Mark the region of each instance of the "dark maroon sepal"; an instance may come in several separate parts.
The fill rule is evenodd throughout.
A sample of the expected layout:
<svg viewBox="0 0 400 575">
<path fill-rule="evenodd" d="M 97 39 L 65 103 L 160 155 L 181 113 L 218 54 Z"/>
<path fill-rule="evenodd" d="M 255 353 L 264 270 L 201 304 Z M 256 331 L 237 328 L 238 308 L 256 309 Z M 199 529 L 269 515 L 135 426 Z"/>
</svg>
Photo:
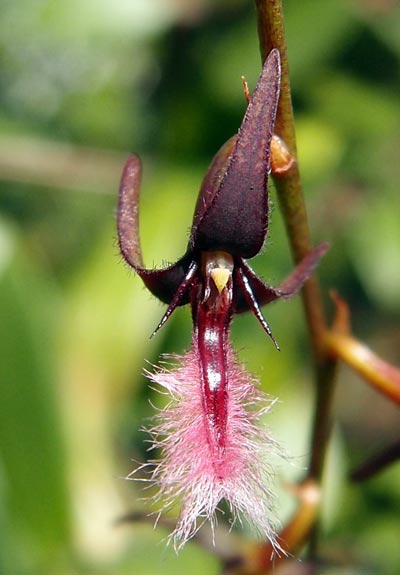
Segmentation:
<svg viewBox="0 0 400 575">
<path fill-rule="evenodd" d="M 161 269 L 147 269 L 143 265 L 139 234 L 139 198 L 141 178 L 141 161 L 137 156 L 131 155 L 125 165 L 120 184 L 117 224 L 118 232 L 118 240 L 121 253 L 126 262 L 130 265 L 141 278 L 149 290 L 163 302 L 170 303 L 179 287 L 182 283 L 188 271 L 191 261 L 191 256 L 185 256 L 172 265 Z M 175 305 L 182 305 L 189 302 L 188 295 L 183 292 L 181 300 Z"/>
<path fill-rule="evenodd" d="M 221 149 L 212 163 L 201 188 L 197 204 L 189 243 L 190 249 L 197 252 L 204 251 L 221 250 L 247 259 L 253 257 L 261 250 L 266 236 L 268 223 L 268 195 L 267 186 L 270 167 L 270 144 L 274 126 L 280 86 L 280 53 L 274 48 L 268 56 L 248 107 L 236 139 L 231 139 Z"/>
<path fill-rule="evenodd" d="M 330 245 L 326 242 L 321 244 L 304 257 L 289 276 L 275 288 L 265 283 L 242 258 L 238 258 L 236 264 L 236 273 L 238 289 L 235 290 L 235 312 L 240 313 L 251 310 L 255 313 L 254 309 L 249 300 L 249 295 L 244 290 L 242 277 L 246 278 L 248 286 L 254 299 L 260 307 L 280 298 L 286 299 L 296 295 L 313 272 L 319 261 Z M 240 277 L 237 276 L 240 272 Z"/>
</svg>

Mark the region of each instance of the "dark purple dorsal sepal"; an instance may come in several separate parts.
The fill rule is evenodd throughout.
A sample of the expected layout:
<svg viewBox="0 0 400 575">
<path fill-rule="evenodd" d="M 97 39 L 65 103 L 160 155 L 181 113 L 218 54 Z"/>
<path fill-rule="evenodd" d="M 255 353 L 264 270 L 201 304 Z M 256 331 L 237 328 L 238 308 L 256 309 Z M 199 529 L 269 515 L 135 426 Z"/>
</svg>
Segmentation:
<svg viewBox="0 0 400 575">
<path fill-rule="evenodd" d="M 216 170 L 217 157 L 210 167 L 212 174 L 207 176 L 201 188 L 193 223 L 189 244 L 190 248 L 195 251 L 221 250 L 245 258 L 250 258 L 256 255 L 261 249 L 266 236 L 268 223 L 268 196 L 267 185 L 270 168 L 270 144 L 274 126 L 280 86 L 280 58 L 279 53 L 276 49 L 271 51 L 266 61 L 237 136 L 232 153 L 225 154 Z"/>
</svg>

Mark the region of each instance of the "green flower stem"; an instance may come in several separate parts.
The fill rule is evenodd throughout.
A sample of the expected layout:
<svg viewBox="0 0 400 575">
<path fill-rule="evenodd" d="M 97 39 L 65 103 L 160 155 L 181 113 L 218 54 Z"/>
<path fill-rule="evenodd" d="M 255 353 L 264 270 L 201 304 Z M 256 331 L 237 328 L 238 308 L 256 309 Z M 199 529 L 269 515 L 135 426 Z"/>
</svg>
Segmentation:
<svg viewBox="0 0 400 575">
<path fill-rule="evenodd" d="M 331 427 L 331 410 L 335 376 L 336 358 L 327 356 L 324 344 L 324 336 L 326 329 L 323 305 L 318 282 L 314 275 L 304 286 L 302 296 L 314 356 L 316 371 L 316 403 L 313 428 L 311 458 L 308 477 L 320 481 Z M 275 130 L 287 145 L 292 155 L 296 158 L 296 140 L 292 107 L 287 53 L 281 0 L 255 0 L 256 7 L 261 56 L 264 60 L 272 48 L 278 48 L 281 54 L 282 68 L 281 93 Z M 299 171 L 297 162 L 294 162 L 292 167 L 286 174 L 274 178 L 279 200 L 287 231 L 294 260 L 298 263 L 311 249 L 311 242 Z"/>
</svg>

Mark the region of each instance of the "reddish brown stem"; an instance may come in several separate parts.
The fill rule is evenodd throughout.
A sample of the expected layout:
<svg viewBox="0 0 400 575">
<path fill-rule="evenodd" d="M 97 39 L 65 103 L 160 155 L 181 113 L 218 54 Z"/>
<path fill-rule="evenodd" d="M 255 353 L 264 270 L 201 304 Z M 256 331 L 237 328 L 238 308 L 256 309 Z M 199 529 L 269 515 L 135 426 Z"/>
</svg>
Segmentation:
<svg viewBox="0 0 400 575">
<path fill-rule="evenodd" d="M 230 575 L 262 575 L 273 574 L 280 563 L 287 560 L 287 557 L 299 551 L 307 540 L 314 525 L 320 499 L 320 487 L 312 480 L 308 480 L 297 486 L 291 487 L 298 499 L 298 507 L 295 512 L 290 521 L 279 534 L 279 540 L 286 555 L 282 554 L 278 555 L 274 553 L 274 547 L 269 543 L 261 543 L 251 544 L 243 550 L 241 561 L 237 565 L 233 565 L 224 571 Z"/>
<path fill-rule="evenodd" d="M 353 337 L 351 333 L 349 309 L 345 301 L 335 292 L 331 291 L 330 295 L 334 302 L 336 307 L 336 315 L 332 328 L 325 333 L 325 342 L 327 353 L 342 360 L 363 377 L 364 380 L 372 386 L 379 392 L 387 397 L 392 401 L 400 405 L 400 368 L 393 365 L 384 360 L 373 352 L 370 348 L 360 341 Z"/>
</svg>

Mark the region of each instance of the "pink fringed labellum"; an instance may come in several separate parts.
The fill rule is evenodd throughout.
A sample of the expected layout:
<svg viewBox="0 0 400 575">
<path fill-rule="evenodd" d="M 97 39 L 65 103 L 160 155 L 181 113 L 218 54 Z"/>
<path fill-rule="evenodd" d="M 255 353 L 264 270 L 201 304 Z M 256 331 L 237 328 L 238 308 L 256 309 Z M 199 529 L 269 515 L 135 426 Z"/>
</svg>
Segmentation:
<svg viewBox="0 0 400 575">
<path fill-rule="evenodd" d="M 157 415 L 154 427 L 150 430 L 153 446 L 161 448 L 162 459 L 154 462 L 152 479 L 159 488 L 157 498 L 166 509 L 178 500 L 181 504 L 181 511 L 173 536 L 175 547 L 179 548 L 194 535 L 204 519 L 208 519 L 214 527 L 216 509 L 222 499 L 226 500 L 234 517 L 239 513 L 243 514 L 250 524 L 264 537 L 268 537 L 276 545 L 272 517 L 273 497 L 270 490 L 272 474 L 268 461 L 271 453 L 279 450 L 267 431 L 259 424 L 260 417 L 270 408 L 270 403 L 262 392 L 258 390 L 255 379 L 240 366 L 232 349 L 227 345 L 224 397 L 224 413 L 221 421 L 214 422 L 215 412 L 211 407 L 209 416 L 202 387 L 201 356 L 195 339 L 192 348 L 184 357 L 179 358 L 179 366 L 170 371 L 165 368 L 148 375 L 151 380 L 171 395 L 171 401 Z"/>
<path fill-rule="evenodd" d="M 227 501 L 234 515 L 243 513 L 278 550 L 271 521 L 271 495 L 268 482 L 270 471 L 265 458 L 275 444 L 266 432 L 260 430 L 257 424 L 265 405 L 252 377 L 238 364 L 229 342 L 230 324 L 235 313 L 252 311 L 265 331 L 279 348 L 261 311 L 261 306 L 278 299 L 296 295 L 328 247 L 324 243 L 307 255 L 277 288 L 270 286 L 254 273 L 246 260 L 258 254 L 265 243 L 268 225 L 268 176 L 270 169 L 270 147 L 279 95 L 280 77 L 280 59 L 278 50 L 272 50 L 265 63 L 238 134 L 226 142 L 214 158 L 201 186 L 186 253 L 174 264 L 162 269 L 146 269 L 143 265 L 139 236 L 139 215 L 138 203 L 141 174 L 140 160 L 135 156 L 128 158 L 121 181 L 118 215 L 118 235 L 121 252 L 125 260 L 137 273 L 150 291 L 169 306 L 155 331 L 165 323 L 177 307 L 189 303 L 192 311 L 193 329 L 192 349 L 180 360 L 180 366 L 173 370 L 161 369 L 148 377 L 171 395 L 171 403 L 156 416 L 158 420 L 152 429 L 153 447 L 161 447 L 162 457 L 155 465 L 152 475 L 162 507 L 169 508 L 177 500 L 181 502 L 181 512 L 173 536 L 177 549 L 195 534 L 203 517 L 214 523 L 217 506 L 223 498 Z"/>
</svg>

